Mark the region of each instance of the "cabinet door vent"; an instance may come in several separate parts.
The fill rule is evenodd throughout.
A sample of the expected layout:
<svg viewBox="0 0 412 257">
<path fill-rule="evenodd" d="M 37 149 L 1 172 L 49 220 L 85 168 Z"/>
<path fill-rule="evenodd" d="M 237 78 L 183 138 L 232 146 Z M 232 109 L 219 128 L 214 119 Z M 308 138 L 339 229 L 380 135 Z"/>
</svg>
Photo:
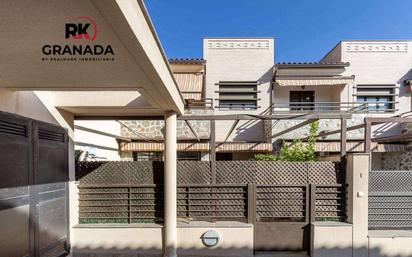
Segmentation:
<svg viewBox="0 0 412 257">
<path fill-rule="evenodd" d="M 5 134 L 21 136 L 26 137 L 27 135 L 27 126 L 22 124 L 14 123 L 2 120 L 0 120 L 0 133 Z"/>
<path fill-rule="evenodd" d="M 47 130 L 39 128 L 38 131 L 38 138 L 42 140 L 46 140 L 58 142 L 65 142 L 65 134 L 59 132 Z"/>
</svg>

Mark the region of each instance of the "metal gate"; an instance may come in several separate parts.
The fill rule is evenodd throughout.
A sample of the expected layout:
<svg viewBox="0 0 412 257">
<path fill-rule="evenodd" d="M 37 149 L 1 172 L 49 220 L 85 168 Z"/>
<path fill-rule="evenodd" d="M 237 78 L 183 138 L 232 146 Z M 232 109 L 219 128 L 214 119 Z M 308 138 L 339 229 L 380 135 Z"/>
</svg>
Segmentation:
<svg viewBox="0 0 412 257">
<path fill-rule="evenodd" d="M 60 256 L 68 253 L 68 192 L 68 140 L 66 130 L 57 126 L 8 113 L 0 112 L 0 228 L 2 232 L 0 236 L 0 256 Z"/>
<path fill-rule="evenodd" d="M 412 171 L 395 171 L 371 171 L 369 177 L 369 229 L 412 229 Z"/>
</svg>

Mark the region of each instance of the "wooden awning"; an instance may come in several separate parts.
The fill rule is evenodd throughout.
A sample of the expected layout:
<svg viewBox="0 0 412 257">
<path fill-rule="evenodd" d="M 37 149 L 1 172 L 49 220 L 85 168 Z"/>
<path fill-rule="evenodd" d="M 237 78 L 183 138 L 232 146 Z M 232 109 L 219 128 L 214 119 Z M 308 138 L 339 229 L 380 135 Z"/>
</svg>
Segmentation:
<svg viewBox="0 0 412 257">
<path fill-rule="evenodd" d="M 174 76 L 182 95 L 184 99 L 189 99 L 200 100 L 202 97 L 203 75 L 203 73 L 198 72 L 200 73 L 174 73 Z"/>
<path fill-rule="evenodd" d="M 404 144 L 384 144 L 372 143 L 371 148 L 372 152 L 401 152 L 406 151 L 407 146 Z M 316 142 L 315 147 L 315 151 L 318 152 L 336 152 L 336 153 L 340 152 L 340 142 L 338 141 L 334 141 L 330 142 Z M 349 141 L 345 144 L 347 145 L 346 150 L 348 152 L 363 152 L 364 150 L 364 142 L 362 141 L 358 141 L 354 142 Z M 290 144 L 290 142 L 287 143 Z"/>
<path fill-rule="evenodd" d="M 297 77 L 277 77 L 275 80 L 276 85 L 281 86 L 331 86 L 348 85 L 346 84 L 351 83 L 355 80 L 354 79 L 353 77 L 341 77 L 343 76 L 335 77 L 299 77 L 295 76 Z"/>
<path fill-rule="evenodd" d="M 273 148 L 271 143 L 247 143 L 228 142 L 221 144 L 217 143 L 216 151 L 219 152 L 272 152 Z M 119 142 L 119 148 L 120 152 L 162 152 L 164 149 L 164 143 L 160 142 Z M 209 143 L 205 142 L 178 142 L 177 145 L 177 151 L 198 152 L 208 152 L 210 148 L 209 147 Z"/>
</svg>

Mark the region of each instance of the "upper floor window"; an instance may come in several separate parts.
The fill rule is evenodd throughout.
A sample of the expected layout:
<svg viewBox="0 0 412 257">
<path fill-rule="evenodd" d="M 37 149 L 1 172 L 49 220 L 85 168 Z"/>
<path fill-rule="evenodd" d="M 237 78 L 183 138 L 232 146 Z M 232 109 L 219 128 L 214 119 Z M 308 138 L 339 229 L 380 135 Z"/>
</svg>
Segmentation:
<svg viewBox="0 0 412 257">
<path fill-rule="evenodd" d="M 290 91 L 289 94 L 290 106 L 290 110 L 303 110 L 305 111 L 314 109 L 315 93 L 315 91 Z"/>
<path fill-rule="evenodd" d="M 258 103 L 259 98 L 258 97 L 259 92 L 257 88 L 258 83 L 255 81 L 222 81 L 218 83 L 219 89 L 217 92 L 219 93 L 219 98 L 217 99 L 219 102 L 218 108 L 229 109 L 255 109 L 259 108 Z"/>
<path fill-rule="evenodd" d="M 368 111 L 381 111 L 386 112 L 395 111 L 395 93 L 396 85 L 356 85 L 356 102 L 363 104 L 357 108 L 362 108 Z"/>
</svg>

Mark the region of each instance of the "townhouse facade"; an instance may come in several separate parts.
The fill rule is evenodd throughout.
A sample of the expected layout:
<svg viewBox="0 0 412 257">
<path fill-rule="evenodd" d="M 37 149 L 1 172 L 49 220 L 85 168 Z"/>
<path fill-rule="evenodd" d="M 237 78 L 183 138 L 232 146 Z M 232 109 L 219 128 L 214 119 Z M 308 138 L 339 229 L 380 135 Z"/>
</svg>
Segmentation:
<svg viewBox="0 0 412 257">
<path fill-rule="evenodd" d="M 273 251 L 298 250 L 298 256 L 411 256 L 412 236 L 404 228 L 410 228 L 411 156 L 406 147 L 410 139 L 409 127 L 401 123 L 412 123 L 412 119 L 395 117 L 406 117 L 410 110 L 411 60 L 411 41 L 343 41 L 318 63 L 296 63 L 274 64 L 274 40 L 270 38 L 208 38 L 204 40 L 204 55 L 202 59 L 167 60 L 142 0 L 120 1 L 74 1 L 51 4 L 47 0 L 31 6 L 24 2 L 0 1 L 0 9 L 5 20 L 0 27 L 8 36 L 1 39 L 0 57 L 0 225 L 0 256 L 171 256 L 269 256 Z M 84 62 L 80 52 L 78 63 L 58 59 L 48 62 L 38 58 L 44 42 L 70 44 L 62 38 L 64 24 L 75 22 L 79 10 L 93 18 L 100 30 L 96 43 L 113 46 L 116 62 Z M 251 159 L 255 153 L 271 153 L 278 149 L 278 143 L 307 136 L 307 123 L 298 119 L 320 120 L 318 157 L 334 159 L 337 141 L 349 152 L 366 152 L 361 154 L 348 154 L 344 171 L 336 162 L 278 163 L 243 162 L 244 166 L 236 166 L 237 162 L 183 162 L 175 160 L 219 160 Z M 90 160 L 164 160 L 163 164 L 148 162 L 84 162 L 94 168 L 87 174 L 81 174 L 74 157 Z M 333 132 L 339 127 L 348 133 L 348 144 Z M 377 169 L 396 169 L 391 180 L 386 171 L 373 172 Z M 29 33 L 23 24 L 42 24 Z M 369 119 L 360 128 L 356 122 L 375 117 L 375 127 Z M 369 231 L 387 226 L 397 231 Z M 387 116 L 384 127 L 376 119 Z M 90 42 L 83 38 L 79 45 L 89 46 Z M 363 135 L 365 144 L 355 145 Z M 85 29 L 89 21 L 82 20 Z"/>
<path fill-rule="evenodd" d="M 341 41 L 318 62 L 297 63 L 291 62 L 275 64 L 275 43 L 273 38 L 204 38 L 203 43 L 203 58 L 169 59 L 170 65 L 181 93 L 186 102 L 185 115 L 259 115 L 291 113 L 295 114 L 316 113 L 332 114 L 347 113 L 351 116 L 347 121 L 347 152 L 363 152 L 364 128 L 360 127 L 366 117 L 406 117 L 411 110 L 411 93 L 410 85 L 412 61 L 411 41 Z M 294 140 L 307 138 L 310 125 L 300 126 L 300 119 L 278 120 L 182 120 L 178 121 L 178 158 L 182 160 L 210 160 L 211 127 L 213 123 L 217 160 L 245 160 L 252 159 L 256 153 L 275 153 L 283 143 L 290 143 Z M 89 133 L 87 139 L 78 141 L 78 148 L 86 152 L 102 152 L 95 158 L 126 160 L 161 160 L 163 148 L 163 120 L 115 120 L 111 129 L 116 128 L 110 143 L 101 148 L 94 142 L 95 138 L 80 123 L 93 125 L 94 121 L 77 121 L 79 139 L 85 133 Z M 316 149 L 319 159 L 334 160 L 339 158 L 340 133 L 328 133 L 340 128 L 340 119 L 320 119 Z M 406 151 L 407 147 L 404 140 L 386 138 L 381 141 L 372 143 L 374 156 L 379 164 L 384 156 Z M 382 138 L 404 134 L 409 130 L 404 124 L 373 126 L 373 134 Z"/>
</svg>

